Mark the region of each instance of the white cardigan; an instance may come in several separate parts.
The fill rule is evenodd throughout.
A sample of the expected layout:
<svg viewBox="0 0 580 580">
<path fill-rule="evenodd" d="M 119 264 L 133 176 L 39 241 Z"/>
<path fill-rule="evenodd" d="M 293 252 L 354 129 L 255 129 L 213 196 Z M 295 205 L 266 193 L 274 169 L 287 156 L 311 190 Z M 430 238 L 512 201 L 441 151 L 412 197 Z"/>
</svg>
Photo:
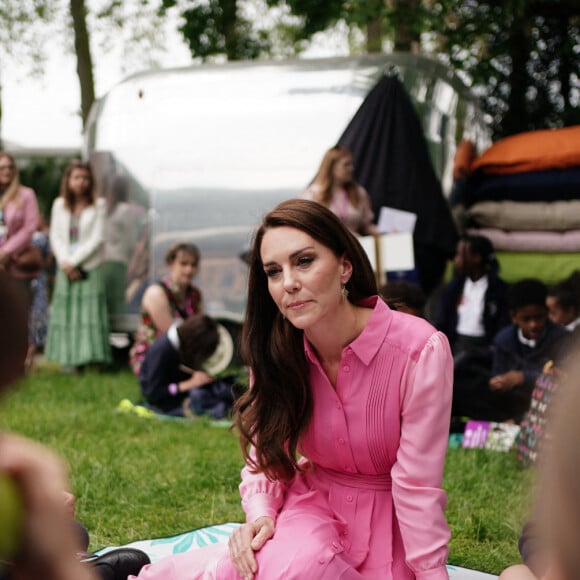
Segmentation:
<svg viewBox="0 0 580 580">
<path fill-rule="evenodd" d="M 70 245 L 70 232 L 71 212 L 66 208 L 63 197 L 59 197 L 53 202 L 50 227 L 50 241 L 53 252 L 59 265 L 66 262 L 75 267 L 81 266 L 83 269 L 90 270 L 100 265 L 103 260 L 104 235 L 106 208 L 106 201 L 102 198 L 97 199 L 95 204 L 84 209 L 80 214 L 78 243 L 72 252 Z"/>
</svg>

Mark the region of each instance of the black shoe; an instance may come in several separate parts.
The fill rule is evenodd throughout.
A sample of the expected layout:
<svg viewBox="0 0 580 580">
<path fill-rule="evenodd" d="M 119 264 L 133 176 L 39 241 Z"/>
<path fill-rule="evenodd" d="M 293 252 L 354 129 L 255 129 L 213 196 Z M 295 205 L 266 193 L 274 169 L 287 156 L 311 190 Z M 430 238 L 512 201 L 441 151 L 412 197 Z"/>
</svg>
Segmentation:
<svg viewBox="0 0 580 580">
<path fill-rule="evenodd" d="M 128 575 L 137 575 L 144 566 L 151 562 L 147 554 L 140 550 L 132 548 L 119 548 L 108 552 L 92 560 L 87 562 L 95 571 L 98 577 L 102 580 L 127 580 Z"/>
</svg>

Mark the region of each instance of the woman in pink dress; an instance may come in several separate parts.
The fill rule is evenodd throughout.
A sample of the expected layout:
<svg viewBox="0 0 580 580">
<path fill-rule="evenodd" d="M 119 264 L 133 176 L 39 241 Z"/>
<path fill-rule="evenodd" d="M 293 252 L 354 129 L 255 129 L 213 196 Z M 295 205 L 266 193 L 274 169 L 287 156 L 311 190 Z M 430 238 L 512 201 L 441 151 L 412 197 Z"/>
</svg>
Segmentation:
<svg viewBox="0 0 580 580">
<path fill-rule="evenodd" d="M 450 534 L 444 515 L 446 496 L 441 487 L 449 424 L 452 387 L 452 359 L 446 337 L 421 318 L 391 310 L 377 295 L 376 280 L 363 248 L 332 212 L 316 202 L 296 199 L 285 201 L 267 214 L 256 234 L 249 260 L 248 301 L 242 343 L 244 358 L 253 371 L 252 388 L 237 402 L 235 420 L 246 462 L 240 487 L 246 522 L 233 533 L 227 547 L 219 545 L 166 558 L 142 570 L 139 580 L 246 579 L 305 579 L 434 580 L 447 579 L 446 563 Z"/>
<path fill-rule="evenodd" d="M 350 230 L 359 235 L 366 235 L 377 233 L 377 228 L 373 222 L 374 216 L 368 192 L 354 179 L 354 166 L 352 154 L 348 148 L 340 145 L 336 145 L 329 149 L 324 156 L 314 181 L 301 195 L 302 198 L 316 201 L 327 207 L 336 214 Z"/>
</svg>

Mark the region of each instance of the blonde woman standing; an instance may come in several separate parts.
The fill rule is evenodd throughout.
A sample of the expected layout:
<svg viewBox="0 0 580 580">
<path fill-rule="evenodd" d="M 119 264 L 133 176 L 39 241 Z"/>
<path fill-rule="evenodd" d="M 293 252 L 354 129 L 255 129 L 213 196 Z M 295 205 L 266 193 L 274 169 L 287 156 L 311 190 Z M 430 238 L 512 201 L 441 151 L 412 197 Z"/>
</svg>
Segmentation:
<svg viewBox="0 0 580 580">
<path fill-rule="evenodd" d="M 102 272 L 104 233 L 106 206 L 104 199 L 95 199 L 93 174 L 89 163 L 73 161 L 65 171 L 61 184 L 61 193 L 52 206 L 50 233 L 50 241 L 58 266 L 48 331 L 46 358 L 59 362 L 64 366 L 81 370 L 85 365 L 111 362 L 111 353 L 108 338 L 108 319 Z"/>
<path fill-rule="evenodd" d="M 21 185 L 18 170 L 13 157 L 5 152 L 0 152 L 0 269 L 6 270 L 17 282 L 21 290 L 26 295 L 27 303 L 31 300 L 30 287 L 30 279 L 35 276 L 29 271 L 18 265 L 16 260 L 32 243 L 32 237 L 37 227 L 39 219 L 39 212 L 35 192 L 30 188 Z"/>
<path fill-rule="evenodd" d="M 354 178 L 354 166 L 352 154 L 349 149 L 340 145 L 336 145 L 328 150 L 324 156 L 317 174 L 312 184 L 301 194 L 302 198 L 318 202 L 325 206 L 335 213 L 348 228 L 356 234 L 363 235 L 378 233 L 374 222 L 374 215 L 368 193 Z"/>
</svg>

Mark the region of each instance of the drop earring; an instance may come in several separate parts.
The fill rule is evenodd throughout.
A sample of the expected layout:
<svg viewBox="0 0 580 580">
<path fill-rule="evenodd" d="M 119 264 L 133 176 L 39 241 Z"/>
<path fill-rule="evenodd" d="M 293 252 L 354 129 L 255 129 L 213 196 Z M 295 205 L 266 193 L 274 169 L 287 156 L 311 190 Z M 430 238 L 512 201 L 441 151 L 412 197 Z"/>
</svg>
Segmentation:
<svg viewBox="0 0 580 580">
<path fill-rule="evenodd" d="M 343 301 L 346 301 L 348 298 L 349 292 L 345 285 L 344 284 L 341 288 L 341 297 Z"/>
</svg>

